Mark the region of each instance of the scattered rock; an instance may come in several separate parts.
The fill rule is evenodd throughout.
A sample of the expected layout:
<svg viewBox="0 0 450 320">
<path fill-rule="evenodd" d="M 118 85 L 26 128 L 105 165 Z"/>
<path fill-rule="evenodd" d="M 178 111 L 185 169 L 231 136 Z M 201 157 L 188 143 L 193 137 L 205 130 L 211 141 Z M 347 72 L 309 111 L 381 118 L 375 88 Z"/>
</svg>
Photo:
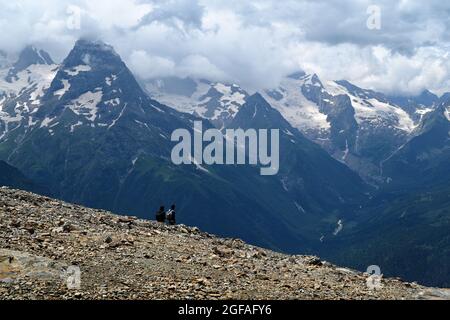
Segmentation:
<svg viewBox="0 0 450 320">
<path fill-rule="evenodd" d="M 108 236 L 106 237 L 104 242 L 108 244 L 110 244 L 114 241 L 113 240 L 111 236 Z"/>
<path fill-rule="evenodd" d="M 323 264 L 323 263 L 320 258 L 312 256 L 313 257 L 310 257 L 306 259 L 306 263 L 307 265 L 316 266 L 322 266 Z"/>
<path fill-rule="evenodd" d="M 229 258 L 233 255 L 233 251 L 231 249 L 227 248 L 214 247 L 213 249 L 213 253 L 218 256 L 222 258 Z"/>
<path fill-rule="evenodd" d="M 171 299 L 248 299 L 252 300 L 295 299 L 450 299 L 450 293 L 442 289 L 425 288 L 415 284 L 408 284 L 395 279 L 383 279 L 383 289 L 372 291 L 366 286 L 367 275 L 346 269 L 336 267 L 315 257 L 284 255 L 248 245 L 238 239 L 222 239 L 187 226 L 168 226 L 131 217 L 117 216 L 104 211 L 85 208 L 25 192 L 0 187 L 0 300 L 9 299 Z"/>
<path fill-rule="evenodd" d="M 71 224 L 67 223 L 65 223 L 62 228 L 63 228 L 63 232 L 65 232 L 69 233 L 76 230 L 76 227 Z"/>
</svg>

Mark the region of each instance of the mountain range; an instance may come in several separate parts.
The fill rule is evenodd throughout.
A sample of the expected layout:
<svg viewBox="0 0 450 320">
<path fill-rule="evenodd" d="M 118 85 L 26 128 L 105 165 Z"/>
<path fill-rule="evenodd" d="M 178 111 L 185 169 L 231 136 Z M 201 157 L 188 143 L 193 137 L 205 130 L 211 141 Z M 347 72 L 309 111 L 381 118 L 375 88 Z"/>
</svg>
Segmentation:
<svg viewBox="0 0 450 320">
<path fill-rule="evenodd" d="M 410 272 L 398 267 L 398 261 L 412 262 L 418 257 L 408 253 L 416 247 L 427 247 L 422 256 L 434 261 L 445 256 L 445 235 L 440 231 L 429 237 L 433 230 L 448 230 L 449 205 L 448 198 L 450 154 L 449 150 L 450 94 L 438 97 L 428 91 L 417 97 L 396 97 L 360 88 L 347 81 L 323 81 L 317 76 L 300 72 L 287 76 L 278 87 L 258 93 L 249 92 L 237 85 L 199 79 L 174 77 L 150 80 L 137 79 L 112 47 L 99 41 L 79 40 L 61 64 L 55 64 L 49 54 L 33 47 L 26 47 L 13 64 L 3 55 L 0 74 L 0 158 L 17 168 L 38 185 L 46 186 L 55 197 L 70 202 L 151 219 L 160 204 L 178 204 L 180 222 L 224 236 L 239 237 L 251 243 L 290 253 L 317 253 L 352 266 L 363 268 L 363 263 L 381 258 L 379 253 L 389 251 L 391 241 L 402 248 L 380 263 L 387 272 L 437 286 L 450 280 L 445 269 L 433 276 L 428 272 Z M 275 177 L 261 177 L 256 166 L 187 165 L 177 166 L 170 161 L 172 131 L 182 128 L 193 132 L 194 121 L 202 121 L 205 128 L 232 129 L 280 129 L 280 172 Z M 397 226 L 398 213 L 405 205 L 409 207 L 408 226 L 417 236 L 414 244 L 408 237 L 394 236 L 405 226 Z M 382 242 L 377 240 L 380 235 L 390 235 Z M 421 200 L 426 192 L 426 206 Z M 362 254 L 367 247 L 376 248 Z"/>
<path fill-rule="evenodd" d="M 362 89 L 344 80 L 322 82 L 317 75 L 300 71 L 286 77 L 277 88 L 260 93 L 273 108 L 279 111 L 286 120 L 308 138 L 321 146 L 335 159 L 344 163 L 359 174 L 368 183 L 378 185 L 385 183 L 388 178 L 383 175 L 382 169 L 384 161 L 389 158 L 413 137 L 417 135 L 417 130 L 426 116 L 438 107 L 450 94 L 443 95 L 441 99 L 427 90 L 417 97 L 395 97 L 371 90 Z M 148 81 L 143 85 L 147 92 L 156 99 L 176 108 L 180 111 L 190 113 L 208 119 L 219 128 L 225 128 L 238 113 L 245 101 L 251 94 L 235 84 L 222 84 L 201 79 L 181 78 L 172 77 Z"/>
</svg>

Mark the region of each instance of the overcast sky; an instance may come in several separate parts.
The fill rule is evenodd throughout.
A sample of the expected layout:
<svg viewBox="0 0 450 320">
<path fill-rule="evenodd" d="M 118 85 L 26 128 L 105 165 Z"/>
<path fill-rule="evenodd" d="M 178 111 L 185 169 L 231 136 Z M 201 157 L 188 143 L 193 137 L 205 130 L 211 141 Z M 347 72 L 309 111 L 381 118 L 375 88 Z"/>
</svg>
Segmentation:
<svg viewBox="0 0 450 320">
<path fill-rule="evenodd" d="M 0 0 L 0 49 L 13 54 L 29 43 L 44 48 L 58 61 L 62 60 L 79 37 L 97 38 L 113 45 L 133 71 L 142 78 L 149 78 L 173 75 L 188 75 L 238 83 L 248 89 L 257 90 L 276 86 L 282 77 L 299 69 L 318 74 L 321 78 L 333 80 L 347 79 L 363 87 L 375 89 L 390 93 L 415 94 L 427 88 L 437 93 L 450 92 L 450 1 L 438 0 L 327 0 L 170 0 L 166 1 L 138 0 Z M 381 19 L 378 26 L 376 11 L 368 10 L 373 5 L 380 7 Z"/>
</svg>

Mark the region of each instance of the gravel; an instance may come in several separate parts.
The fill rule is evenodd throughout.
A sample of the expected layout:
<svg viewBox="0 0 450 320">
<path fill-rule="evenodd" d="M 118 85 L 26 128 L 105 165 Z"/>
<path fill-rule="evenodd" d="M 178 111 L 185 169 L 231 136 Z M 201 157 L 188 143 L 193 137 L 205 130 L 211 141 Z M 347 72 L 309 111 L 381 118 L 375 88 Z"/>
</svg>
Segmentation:
<svg viewBox="0 0 450 320">
<path fill-rule="evenodd" d="M 222 239 L 186 226 L 168 226 L 132 217 L 118 216 L 108 212 L 86 208 L 22 191 L 0 188 L 0 299 L 60 300 L 65 299 L 111 300 L 168 299 L 249 299 L 253 300 L 280 299 L 334 300 L 347 299 L 450 299 L 449 290 L 422 287 L 414 283 L 405 283 L 398 279 L 382 279 L 382 289 L 372 290 L 367 284 L 368 275 L 336 266 L 311 256 L 289 256 L 248 245 L 238 239 Z"/>
</svg>

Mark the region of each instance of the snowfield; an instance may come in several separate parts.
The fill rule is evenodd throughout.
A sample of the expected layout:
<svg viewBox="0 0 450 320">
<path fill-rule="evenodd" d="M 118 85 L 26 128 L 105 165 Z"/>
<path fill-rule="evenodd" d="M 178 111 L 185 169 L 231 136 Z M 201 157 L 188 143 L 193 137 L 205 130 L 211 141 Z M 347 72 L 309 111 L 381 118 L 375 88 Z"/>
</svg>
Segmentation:
<svg viewBox="0 0 450 320">
<path fill-rule="evenodd" d="M 72 101 L 72 104 L 68 106 L 75 114 L 85 116 L 87 120 L 93 122 L 97 119 L 98 105 L 102 100 L 103 96 L 103 92 L 101 91 L 92 92 L 90 91 L 83 94 L 77 99 Z"/>
<path fill-rule="evenodd" d="M 328 132 L 331 127 L 327 115 L 320 112 L 319 106 L 305 97 L 302 92 L 301 89 L 303 85 L 314 85 L 311 81 L 311 77 L 305 77 L 305 79 L 299 80 L 288 78 L 283 80 L 278 90 L 281 91 L 283 96 L 281 100 L 276 100 L 266 93 L 263 94 L 264 98 L 275 108 L 280 112 L 291 125 L 297 128 L 302 132 L 306 132 L 310 130 Z"/>
</svg>

